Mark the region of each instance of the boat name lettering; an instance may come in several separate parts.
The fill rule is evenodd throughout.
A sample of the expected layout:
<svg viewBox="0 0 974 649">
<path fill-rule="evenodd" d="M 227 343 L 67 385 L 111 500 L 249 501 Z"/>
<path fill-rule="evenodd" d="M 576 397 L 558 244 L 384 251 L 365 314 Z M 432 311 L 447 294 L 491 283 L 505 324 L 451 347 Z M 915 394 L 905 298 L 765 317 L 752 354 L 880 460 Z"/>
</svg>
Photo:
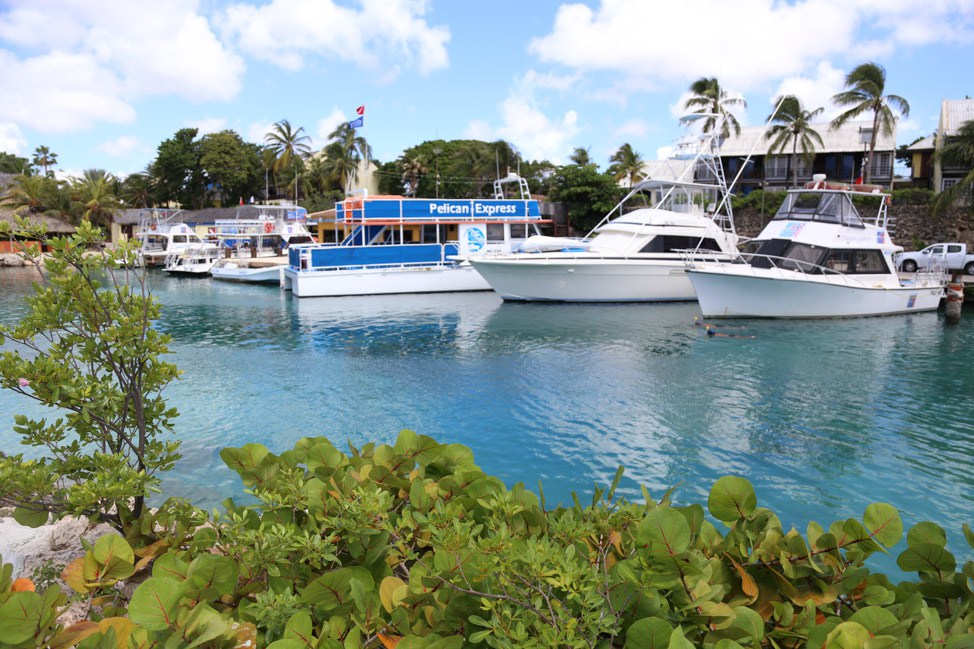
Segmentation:
<svg viewBox="0 0 974 649">
<path fill-rule="evenodd" d="M 471 216 L 471 206 L 473 209 L 472 215 L 484 216 L 507 215 L 515 215 L 518 213 L 517 204 L 493 204 L 476 202 L 478 203 L 429 203 L 429 214 L 434 215 L 454 215 Z"/>
</svg>

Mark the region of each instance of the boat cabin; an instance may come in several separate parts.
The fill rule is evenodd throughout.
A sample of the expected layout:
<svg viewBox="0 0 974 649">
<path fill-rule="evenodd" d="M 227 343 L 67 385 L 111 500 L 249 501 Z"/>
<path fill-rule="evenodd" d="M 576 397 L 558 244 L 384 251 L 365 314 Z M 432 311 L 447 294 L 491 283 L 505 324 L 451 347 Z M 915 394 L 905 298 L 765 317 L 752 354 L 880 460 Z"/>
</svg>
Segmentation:
<svg viewBox="0 0 974 649">
<path fill-rule="evenodd" d="M 849 274 L 874 275 L 895 273 L 891 255 L 895 249 L 886 231 L 886 195 L 877 195 L 879 206 L 876 218 L 871 222 L 862 218 L 852 199 L 853 194 L 848 188 L 840 189 L 807 189 L 790 191 L 776 214 L 758 238 L 747 243 L 742 252 L 744 260 L 755 268 L 779 268 L 815 274 L 834 272 Z"/>
</svg>

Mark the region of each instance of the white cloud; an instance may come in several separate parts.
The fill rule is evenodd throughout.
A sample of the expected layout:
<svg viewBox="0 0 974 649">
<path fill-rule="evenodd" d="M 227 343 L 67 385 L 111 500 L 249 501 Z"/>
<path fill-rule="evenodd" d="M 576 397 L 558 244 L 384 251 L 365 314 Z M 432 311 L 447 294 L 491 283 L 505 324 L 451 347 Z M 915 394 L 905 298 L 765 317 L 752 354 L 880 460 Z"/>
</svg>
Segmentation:
<svg viewBox="0 0 974 649">
<path fill-rule="evenodd" d="M 647 125 L 644 121 L 637 119 L 632 119 L 620 125 L 613 130 L 613 135 L 619 138 L 644 138 L 649 130 Z"/>
<path fill-rule="evenodd" d="M 548 89 L 547 77 L 530 71 L 516 81 L 499 108 L 502 122 L 498 127 L 492 127 L 489 122 L 482 120 L 469 121 L 464 133 L 465 137 L 488 141 L 500 138 L 509 141 L 519 150 L 522 159 L 531 160 L 546 159 L 558 164 L 570 154 L 573 148 L 572 141 L 578 130 L 578 116 L 575 110 L 568 110 L 560 117 L 551 117 L 544 112 L 535 98 L 538 88 Z"/>
<path fill-rule="evenodd" d="M 221 117 L 211 117 L 197 120 L 192 120 L 186 123 L 187 126 L 198 129 L 198 137 L 228 129 L 228 119 Z"/>
<path fill-rule="evenodd" d="M 275 122 L 266 122 L 263 121 L 252 123 L 246 128 L 246 140 L 252 143 L 263 144 L 265 137 L 275 126 Z"/>
<path fill-rule="evenodd" d="M 312 134 L 312 147 L 314 151 L 323 148 L 329 140 L 329 134 L 335 130 L 339 125 L 345 122 L 349 119 L 343 111 L 337 107 L 333 107 L 330 113 L 325 117 L 318 120 L 314 134 Z"/>
<path fill-rule="evenodd" d="M 112 0 L 8 0 L 0 14 L 0 40 L 17 49 L 0 50 L 0 87 L 4 87 L 5 99 L 0 105 L 0 120 L 10 120 L 46 133 L 79 131 L 100 123 L 128 123 L 136 117 L 132 102 L 151 95 L 178 95 L 192 101 L 225 100 L 237 95 L 244 66 L 241 58 L 224 47 L 211 30 L 207 19 L 198 13 L 198 0 L 170 0 L 163 2 Z"/>
<path fill-rule="evenodd" d="M 26 149 L 27 143 L 18 126 L 13 123 L 4 123 L 0 122 L 0 151 L 16 155 L 23 156 Z"/>
<path fill-rule="evenodd" d="M 109 154 L 116 157 L 123 157 L 138 149 L 140 144 L 138 138 L 131 136 L 122 136 L 113 140 L 101 144 L 97 146 L 98 150 Z"/>
<path fill-rule="evenodd" d="M 340 6 L 333 0 L 273 0 L 264 5 L 234 4 L 227 7 L 222 23 L 225 35 L 251 56 L 268 61 L 288 70 L 298 70 L 304 67 L 307 58 L 317 56 L 362 66 L 376 73 L 374 80 L 384 82 L 395 78 L 407 68 L 415 68 L 423 75 L 448 66 L 446 45 L 451 38 L 447 27 L 429 25 L 424 18 L 428 3 L 422 0 L 361 0 L 361 10 Z"/>
<path fill-rule="evenodd" d="M 828 62 L 823 61 L 817 65 L 812 76 L 791 76 L 782 80 L 771 99 L 772 104 L 768 111 L 768 115 L 775 110 L 773 103 L 775 98 L 786 95 L 794 95 L 800 99 L 805 110 L 812 111 L 820 107 L 825 108 L 825 112 L 816 120 L 825 121 L 830 120 L 840 113 L 841 109 L 832 104 L 831 97 L 843 90 L 846 73 L 841 70 L 836 69 Z"/>
<path fill-rule="evenodd" d="M 774 0 L 687 0 L 677 3 L 662 4 L 635 0 L 602 0 L 595 10 L 583 4 L 563 4 L 558 9 L 551 33 L 531 41 L 528 50 L 543 61 L 561 64 L 580 71 L 615 71 L 627 80 L 619 89 L 652 87 L 653 82 L 686 82 L 702 76 L 717 76 L 728 90 L 747 90 L 798 72 L 807 64 L 834 56 L 855 55 L 858 60 L 868 59 L 870 55 L 902 45 L 918 45 L 944 41 L 970 41 L 974 35 L 974 0 L 930 0 L 919 12 L 913 0 L 799 0 L 791 3 Z M 690 32 L 679 27 L 692 24 Z"/>
</svg>

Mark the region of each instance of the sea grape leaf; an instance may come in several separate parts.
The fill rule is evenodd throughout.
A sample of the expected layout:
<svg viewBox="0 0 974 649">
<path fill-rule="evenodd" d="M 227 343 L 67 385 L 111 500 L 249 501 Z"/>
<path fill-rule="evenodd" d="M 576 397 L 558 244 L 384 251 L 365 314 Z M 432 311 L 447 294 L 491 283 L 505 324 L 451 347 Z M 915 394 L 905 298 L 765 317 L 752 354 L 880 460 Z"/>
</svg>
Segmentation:
<svg viewBox="0 0 974 649">
<path fill-rule="evenodd" d="M 49 516 L 49 511 L 40 511 L 29 509 L 22 507 L 15 507 L 13 513 L 13 517 L 16 522 L 26 527 L 37 528 L 47 523 Z"/>
<path fill-rule="evenodd" d="M 221 449 L 220 456 L 227 466 L 239 474 L 247 487 L 252 487 L 266 479 L 269 469 L 261 465 L 270 452 L 263 444 L 249 443 L 241 447 L 228 447 Z"/>
<path fill-rule="evenodd" d="M 129 604 L 129 617 L 133 622 L 150 631 L 163 631 L 171 627 L 175 620 L 175 610 L 182 595 L 182 585 L 175 580 L 167 577 L 157 577 L 153 576 L 141 584 L 134 592 Z"/>
<path fill-rule="evenodd" d="M 118 534 L 107 534 L 98 538 L 94 545 L 91 554 L 94 559 L 99 565 L 98 569 L 99 581 L 126 579 L 134 573 L 134 553 L 130 545 Z"/>
<path fill-rule="evenodd" d="M 396 608 L 401 598 L 397 602 L 395 595 L 398 589 L 406 587 L 406 583 L 400 578 L 393 576 L 387 576 L 382 580 L 379 590 L 379 594 L 381 602 L 386 611 L 390 613 Z M 406 591 L 402 591 L 403 596 Z"/>
<path fill-rule="evenodd" d="M 668 507 L 660 507 L 649 512 L 638 525 L 636 532 L 637 541 L 641 544 L 649 544 L 651 553 L 664 552 L 672 556 L 688 549 L 690 544 L 690 528 L 686 518 L 683 514 Z"/>
<path fill-rule="evenodd" d="M 879 634 L 882 630 L 895 624 L 899 621 L 897 617 L 887 610 L 878 606 L 868 606 L 858 610 L 850 617 L 848 621 L 855 622 L 862 625 L 874 635 Z"/>
<path fill-rule="evenodd" d="M 946 547 L 947 541 L 946 533 L 942 527 L 929 521 L 916 523 L 907 533 L 907 540 L 909 547 L 921 543 L 929 543 L 937 545 L 941 547 Z"/>
<path fill-rule="evenodd" d="M 43 611 L 43 601 L 40 595 L 32 591 L 12 592 L 0 607 L 0 642 L 15 646 L 33 637 L 39 628 Z"/>
<path fill-rule="evenodd" d="M 892 506 L 886 503 L 872 503 L 866 507 L 863 520 L 873 539 L 885 547 L 890 547 L 899 542 L 903 533 L 903 525 L 898 511 Z"/>
<path fill-rule="evenodd" d="M 633 623 L 626 632 L 626 638 L 625 649 L 656 649 L 668 647 L 673 627 L 663 619 L 654 617 L 640 619 Z"/>
<path fill-rule="evenodd" d="M 968 524 L 964 523 L 962 527 L 963 533 L 967 541 L 972 548 L 974 548 L 974 534 Z"/>
<path fill-rule="evenodd" d="M 897 558 L 897 564 L 900 569 L 909 572 L 953 572 L 956 566 L 956 561 L 953 555 L 943 547 L 932 543 L 917 543 L 904 550 Z"/>
<path fill-rule="evenodd" d="M 744 478 L 736 476 L 724 476 L 716 481 L 710 491 L 708 502 L 708 509 L 715 518 L 723 522 L 732 522 L 750 516 L 755 510 L 757 503 L 756 494 L 750 482 Z"/>
<path fill-rule="evenodd" d="M 228 557 L 207 554 L 196 557 L 190 564 L 187 571 L 187 579 L 185 595 L 194 599 L 203 599 L 212 601 L 224 595 L 232 593 L 237 583 L 238 571 L 237 562 Z"/>
</svg>

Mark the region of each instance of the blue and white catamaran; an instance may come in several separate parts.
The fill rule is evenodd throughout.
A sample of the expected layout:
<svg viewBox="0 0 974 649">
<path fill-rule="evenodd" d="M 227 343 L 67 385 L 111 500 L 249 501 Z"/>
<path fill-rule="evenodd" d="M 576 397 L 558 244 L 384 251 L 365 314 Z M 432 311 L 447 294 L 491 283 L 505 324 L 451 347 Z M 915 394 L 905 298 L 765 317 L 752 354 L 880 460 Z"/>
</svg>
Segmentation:
<svg viewBox="0 0 974 649">
<path fill-rule="evenodd" d="M 283 273 L 282 285 L 298 297 L 312 297 L 468 291 L 487 291 L 491 288 L 466 259 L 472 256 L 508 253 L 529 236 L 539 234 L 538 225 L 543 223 L 538 202 L 530 197 L 526 181 L 514 174 L 494 182 L 494 199 L 413 199 L 396 196 L 355 196 L 338 203 L 334 222 L 337 243 L 290 247 L 288 264 Z M 516 184 L 520 198 L 505 198 L 505 184 Z"/>
</svg>

